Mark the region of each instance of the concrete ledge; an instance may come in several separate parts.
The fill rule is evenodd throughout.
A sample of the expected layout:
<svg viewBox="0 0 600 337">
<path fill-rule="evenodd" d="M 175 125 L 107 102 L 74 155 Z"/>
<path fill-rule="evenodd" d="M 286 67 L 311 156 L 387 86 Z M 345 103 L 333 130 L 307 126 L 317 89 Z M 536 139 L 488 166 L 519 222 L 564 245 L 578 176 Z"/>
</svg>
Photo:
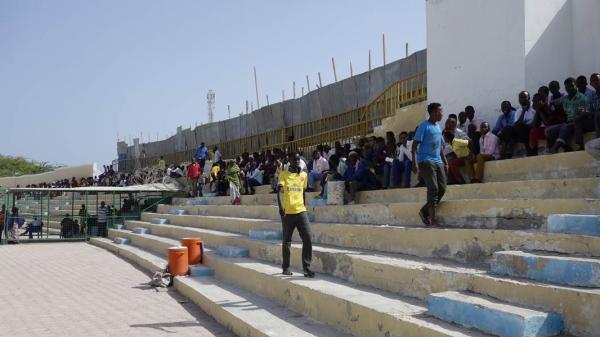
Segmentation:
<svg viewBox="0 0 600 337">
<path fill-rule="evenodd" d="M 592 236 L 600 236 L 600 215 L 585 215 L 563 214 L 553 214 L 548 217 L 547 224 L 547 231 L 553 233 L 561 233 Z"/>
<path fill-rule="evenodd" d="M 228 246 L 224 245 L 223 246 L 219 246 L 216 251 L 217 254 L 224 257 L 247 257 L 249 254 L 249 250 L 246 248 L 232 246 Z"/>
<path fill-rule="evenodd" d="M 197 277 L 201 277 L 210 276 L 214 275 L 214 269 L 211 268 L 203 265 L 191 265 L 189 268 L 189 272 L 190 276 Z"/>
<path fill-rule="evenodd" d="M 174 215 L 190 215 L 189 210 L 185 209 L 171 209 L 170 211 L 169 209 L 169 214 Z M 160 208 L 160 205 L 159 206 Z"/>
<path fill-rule="evenodd" d="M 440 319 L 459 324 L 468 328 L 474 328 L 484 332 L 503 337 L 547 337 L 559 335 L 563 328 L 563 322 L 559 315 L 510 305 L 489 299 L 459 292 L 445 292 L 430 295 L 428 301 L 428 313 Z"/>
<path fill-rule="evenodd" d="M 114 243 L 119 244 L 130 244 L 131 242 L 132 241 L 128 238 L 115 237 L 113 240 Z"/>
<path fill-rule="evenodd" d="M 140 234 L 150 234 L 151 232 L 148 228 L 140 227 L 136 227 L 131 230 L 133 233 Z"/>
<path fill-rule="evenodd" d="M 152 218 L 150 222 L 154 224 L 170 224 L 170 220 L 169 219 L 159 218 Z"/>
<path fill-rule="evenodd" d="M 120 230 L 125 229 L 125 225 L 121 224 L 116 224 L 115 223 L 114 228 Z"/>
<path fill-rule="evenodd" d="M 503 251 L 494 253 L 491 265 L 491 272 L 498 274 L 526 278 L 543 282 L 566 285 L 588 287 L 600 287 L 600 260 L 588 258 L 542 255 L 517 251 Z"/>
<path fill-rule="evenodd" d="M 249 230 L 249 237 L 253 239 L 260 240 L 282 240 L 282 231 L 280 230 L 258 229 L 256 230 Z"/>
<path fill-rule="evenodd" d="M 185 204 L 190 205 L 194 205 L 192 206 L 201 205 L 207 205 L 209 204 L 207 200 L 201 199 L 199 200 L 190 200 Z"/>
</svg>

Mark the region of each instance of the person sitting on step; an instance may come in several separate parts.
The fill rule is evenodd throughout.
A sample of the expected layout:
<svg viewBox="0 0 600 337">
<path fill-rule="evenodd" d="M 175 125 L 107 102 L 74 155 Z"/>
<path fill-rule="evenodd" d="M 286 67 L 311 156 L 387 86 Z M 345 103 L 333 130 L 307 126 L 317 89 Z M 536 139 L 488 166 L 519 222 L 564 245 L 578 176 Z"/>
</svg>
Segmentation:
<svg viewBox="0 0 600 337">
<path fill-rule="evenodd" d="M 308 175 L 308 187 L 307 192 L 314 192 L 315 181 L 320 181 L 325 171 L 329 170 L 329 165 L 326 158 L 324 158 L 319 150 L 315 150 L 313 153 L 312 169 Z"/>
<path fill-rule="evenodd" d="M 483 122 L 480 127 L 481 132 L 480 145 L 480 153 L 475 157 L 477 165 L 476 168 L 475 173 L 470 172 L 471 183 L 481 183 L 483 179 L 485 163 L 487 161 L 496 160 L 500 159 L 500 151 L 498 141 L 498 137 L 494 133 L 490 132 L 490 126 L 488 122 Z"/>
</svg>

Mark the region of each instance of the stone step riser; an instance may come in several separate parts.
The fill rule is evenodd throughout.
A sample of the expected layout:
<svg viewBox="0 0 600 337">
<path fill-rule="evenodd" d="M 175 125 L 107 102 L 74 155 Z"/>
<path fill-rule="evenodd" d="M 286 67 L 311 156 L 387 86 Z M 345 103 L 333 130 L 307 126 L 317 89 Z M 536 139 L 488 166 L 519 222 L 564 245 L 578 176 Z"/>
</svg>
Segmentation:
<svg viewBox="0 0 600 337">
<path fill-rule="evenodd" d="M 600 211 L 600 199 L 552 199 L 546 200 L 538 199 L 518 200 L 496 199 L 478 199 L 465 201 L 447 201 L 440 204 L 438 215 L 440 222 L 447 226 L 454 227 L 502 229 L 528 229 L 545 227 L 547 215 L 557 213 L 583 213 L 592 214 Z M 421 223 L 418 213 L 423 205 L 416 203 L 393 203 L 388 205 L 380 204 L 361 204 L 349 206 L 335 206 L 309 207 L 309 220 L 317 222 L 324 222 L 358 224 L 407 225 L 416 225 Z M 174 209 L 186 209 L 190 214 L 201 215 L 237 217 L 276 220 L 280 219 L 277 207 L 260 205 L 254 206 L 181 206 L 159 205 L 158 211 L 165 214 Z"/>
<path fill-rule="evenodd" d="M 600 216 L 596 215 L 584 215 L 562 214 L 549 215 L 547 223 L 548 231 L 554 233 L 560 233 L 580 235 L 595 236 L 600 237 Z"/>
<path fill-rule="evenodd" d="M 532 254 L 515 251 L 495 252 L 491 265 L 491 271 L 497 274 L 529 279 L 547 283 L 571 286 L 583 287 L 600 288 L 600 260 L 594 259 L 574 258 Z"/>
<path fill-rule="evenodd" d="M 566 288 L 542 286 L 500 278 L 481 273 L 469 273 L 437 269 L 393 265 L 362 259 L 360 255 L 341 253 L 333 253 L 316 249 L 313 252 L 313 261 L 312 268 L 316 271 L 332 275 L 360 285 L 368 286 L 424 300 L 430 293 L 454 290 L 468 290 L 499 298 L 506 298 L 508 302 L 551 310 L 556 310 L 565 316 L 567 327 L 572 331 L 592 331 L 600 327 L 600 322 L 577 320 L 588 313 L 600 313 L 600 295 Z M 200 231 L 189 228 L 174 226 L 156 225 L 140 222 L 130 222 L 136 226 L 150 228 L 154 234 L 177 239 L 189 236 L 200 236 L 208 248 L 215 248 L 222 245 L 231 245 L 248 248 L 250 253 L 250 257 L 276 264 L 281 264 L 281 244 L 277 242 L 259 241 L 235 235 L 219 235 L 210 231 Z M 301 244 L 293 244 L 291 255 L 291 265 L 301 269 Z M 580 304 L 584 298 L 587 305 L 584 309 Z"/>
<path fill-rule="evenodd" d="M 285 279 L 277 276 L 263 274 L 227 261 L 223 258 L 218 258 L 210 253 L 206 255 L 206 264 L 214 269 L 216 277 L 283 305 L 293 310 L 317 319 L 338 329 L 351 333 L 356 336 L 404 336 L 408 337 L 437 336 L 449 336 L 449 334 L 432 328 L 426 327 L 413 321 L 412 317 L 397 317 L 379 312 L 344 299 L 317 291 L 305 286 L 300 286 Z"/>
<path fill-rule="evenodd" d="M 399 253 L 423 257 L 443 258 L 463 263 L 476 264 L 485 264 L 494 252 L 500 250 L 542 250 L 587 256 L 600 256 L 600 237 L 575 237 L 571 235 L 537 232 L 473 229 L 450 230 L 386 226 L 367 226 L 343 224 L 310 223 L 314 243 L 384 252 Z M 163 217 L 169 219 L 172 224 L 176 225 L 219 230 L 243 234 L 247 234 L 251 229 L 266 229 L 281 230 L 281 223 L 277 221 L 193 216 L 176 216 L 145 213 L 141 215 L 143 221 L 149 221 L 154 217 Z M 295 241 L 299 238 L 296 232 Z"/>
<path fill-rule="evenodd" d="M 455 185 L 449 186 L 443 200 L 455 200 L 470 199 L 475 196 L 479 199 L 538 199 L 597 198 L 597 187 L 600 183 L 600 178 L 579 178 L 577 179 L 542 180 L 502 182 L 504 183 L 471 184 L 459 186 Z M 361 204 L 368 203 L 426 202 L 426 188 L 412 188 L 410 189 L 393 189 L 373 191 L 366 191 L 357 193 L 357 203 Z M 174 205 L 216 205 L 230 205 L 230 199 L 227 195 L 223 197 L 207 197 L 194 199 L 176 198 L 172 201 Z M 277 200 L 276 194 L 241 195 L 241 205 L 277 205 Z M 311 200 L 318 193 L 307 193 L 307 199 Z"/>
<path fill-rule="evenodd" d="M 468 294 L 452 292 L 446 292 L 430 295 L 428 302 L 429 313 L 438 318 L 470 328 L 474 328 L 484 332 L 503 337 L 549 337 L 559 335 L 563 328 L 562 318 L 558 314 L 549 313 L 507 305 L 481 297 Z"/>
</svg>

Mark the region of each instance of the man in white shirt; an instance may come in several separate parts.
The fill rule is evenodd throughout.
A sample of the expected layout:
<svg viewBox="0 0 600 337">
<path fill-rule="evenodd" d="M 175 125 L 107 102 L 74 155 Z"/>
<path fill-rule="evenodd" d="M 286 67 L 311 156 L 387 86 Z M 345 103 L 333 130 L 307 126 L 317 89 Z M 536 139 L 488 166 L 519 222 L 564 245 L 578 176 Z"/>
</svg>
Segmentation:
<svg viewBox="0 0 600 337">
<path fill-rule="evenodd" d="M 246 178 L 245 183 L 246 181 L 246 191 L 250 191 L 250 194 L 253 195 L 255 194 L 255 186 L 259 186 L 262 185 L 263 181 L 263 174 L 259 167 L 254 164 L 252 164 L 253 168 L 249 174 Z"/>
<path fill-rule="evenodd" d="M 515 121 L 513 125 L 505 128 L 502 132 L 506 134 L 500 137 L 503 139 L 504 146 L 502 155 L 503 159 L 512 158 L 514 150 L 515 143 L 524 143 L 528 155 L 534 155 L 530 145 L 529 138 L 530 132 L 536 112 L 532 107 L 529 92 L 525 91 L 521 91 L 518 96 L 520 108 L 515 111 Z"/>
<path fill-rule="evenodd" d="M 221 154 L 217 147 L 218 146 L 214 146 L 213 153 L 214 151 L 214 158 L 213 162 L 216 163 L 220 162 L 221 158 Z"/>
<path fill-rule="evenodd" d="M 392 186 L 395 187 L 400 186 L 400 179 L 402 176 L 402 187 L 407 188 L 411 186 L 412 162 L 411 160 L 412 156 L 412 140 L 408 140 L 408 133 L 404 131 L 399 134 L 399 142 L 397 148 L 398 158 L 392 162 Z"/>
<path fill-rule="evenodd" d="M 313 152 L 313 166 L 311 171 L 308 176 L 308 185 L 307 192 L 314 192 L 314 184 L 315 180 L 321 180 L 323 172 L 329 170 L 329 166 L 328 162 L 321 154 L 318 150 Z"/>
</svg>

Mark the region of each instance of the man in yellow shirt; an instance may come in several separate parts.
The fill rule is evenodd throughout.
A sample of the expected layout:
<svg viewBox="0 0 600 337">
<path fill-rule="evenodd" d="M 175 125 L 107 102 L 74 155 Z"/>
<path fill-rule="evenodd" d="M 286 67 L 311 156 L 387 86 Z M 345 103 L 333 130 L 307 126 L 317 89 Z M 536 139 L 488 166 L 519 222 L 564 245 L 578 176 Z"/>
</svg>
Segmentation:
<svg viewBox="0 0 600 337">
<path fill-rule="evenodd" d="M 283 170 L 279 176 L 277 196 L 279 211 L 282 218 L 283 228 L 283 235 L 282 250 L 283 260 L 282 267 L 284 275 L 293 275 L 289 269 L 290 263 L 290 252 L 292 236 L 295 228 L 297 228 L 303 243 L 302 250 L 302 264 L 305 277 L 313 278 L 315 274 L 310 268 L 312 257 L 312 245 L 309 224 L 305 204 L 305 191 L 307 187 L 307 174 L 300 169 L 300 158 L 296 153 L 288 153 L 288 168 Z M 283 191 L 283 206 L 281 194 Z"/>
</svg>

